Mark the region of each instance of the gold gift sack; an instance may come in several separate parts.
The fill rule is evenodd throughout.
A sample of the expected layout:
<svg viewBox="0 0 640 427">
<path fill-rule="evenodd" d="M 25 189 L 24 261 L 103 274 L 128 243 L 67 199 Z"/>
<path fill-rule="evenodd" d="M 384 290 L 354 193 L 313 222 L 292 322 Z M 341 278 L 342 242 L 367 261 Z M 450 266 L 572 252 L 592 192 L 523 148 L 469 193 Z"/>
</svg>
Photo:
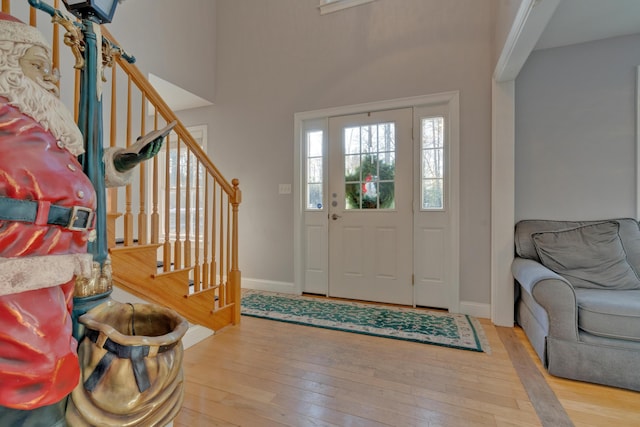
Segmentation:
<svg viewBox="0 0 640 427">
<path fill-rule="evenodd" d="M 163 426 L 169 423 L 179 412 L 183 399 L 183 374 L 182 369 L 183 349 L 181 340 L 188 328 L 188 322 L 172 310 L 153 304 L 125 304 L 110 300 L 81 315 L 78 321 L 86 327 L 86 333 L 79 346 L 78 353 L 82 372 L 81 381 L 71 394 L 66 415 L 69 426 Z"/>
</svg>

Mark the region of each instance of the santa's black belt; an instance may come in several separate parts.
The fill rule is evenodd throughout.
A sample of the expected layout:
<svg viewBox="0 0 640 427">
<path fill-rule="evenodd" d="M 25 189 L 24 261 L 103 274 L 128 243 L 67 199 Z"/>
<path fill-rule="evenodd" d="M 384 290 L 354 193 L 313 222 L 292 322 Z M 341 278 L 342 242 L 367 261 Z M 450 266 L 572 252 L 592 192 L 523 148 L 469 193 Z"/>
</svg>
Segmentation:
<svg viewBox="0 0 640 427">
<path fill-rule="evenodd" d="M 23 200 L 5 197 L 0 197 L 0 220 L 27 222 L 34 223 L 38 225 L 58 225 L 74 231 L 81 231 L 91 227 L 93 222 L 94 213 L 92 209 L 80 206 L 68 207 L 59 206 L 45 201 L 41 201 Z"/>
<path fill-rule="evenodd" d="M 101 348 L 108 351 L 101 359 L 90 376 L 84 383 L 84 388 L 88 391 L 93 391 L 106 373 L 114 358 L 127 358 L 131 360 L 132 367 L 138 390 L 142 393 L 150 387 L 150 383 L 144 359 L 150 354 L 150 346 L 147 345 L 137 346 L 130 345 L 128 346 L 120 344 L 107 338 Z M 87 329 L 84 336 L 96 344 L 100 334 L 98 331 Z M 158 346 L 157 354 L 169 351 L 179 343 L 179 339 L 171 344 Z"/>
</svg>

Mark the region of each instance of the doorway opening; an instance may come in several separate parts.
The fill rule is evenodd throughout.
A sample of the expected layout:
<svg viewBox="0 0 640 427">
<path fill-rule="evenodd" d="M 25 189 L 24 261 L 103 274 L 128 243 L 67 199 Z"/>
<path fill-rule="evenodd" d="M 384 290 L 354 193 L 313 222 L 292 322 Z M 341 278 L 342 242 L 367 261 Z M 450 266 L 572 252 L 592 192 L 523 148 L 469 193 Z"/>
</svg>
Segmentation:
<svg viewBox="0 0 640 427">
<path fill-rule="evenodd" d="M 438 307 L 459 312 L 459 203 L 458 162 L 459 130 L 459 92 L 439 94 L 300 113 L 295 115 L 294 246 L 295 292 L 416 306 Z"/>
</svg>

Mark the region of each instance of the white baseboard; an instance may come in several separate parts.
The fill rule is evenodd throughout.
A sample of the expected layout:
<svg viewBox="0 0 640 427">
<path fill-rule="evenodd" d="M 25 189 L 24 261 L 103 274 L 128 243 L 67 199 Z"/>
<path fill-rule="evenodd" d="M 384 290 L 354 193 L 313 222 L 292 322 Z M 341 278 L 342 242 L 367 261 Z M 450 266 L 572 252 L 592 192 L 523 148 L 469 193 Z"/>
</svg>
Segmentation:
<svg viewBox="0 0 640 427">
<path fill-rule="evenodd" d="M 491 319 L 491 305 L 467 301 L 460 301 L 460 313 L 475 317 L 482 318 Z"/>
<path fill-rule="evenodd" d="M 282 282 L 265 280 L 248 278 L 242 277 L 242 288 L 259 290 L 283 293 L 294 294 L 300 294 L 293 283 L 289 282 Z"/>
</svg>

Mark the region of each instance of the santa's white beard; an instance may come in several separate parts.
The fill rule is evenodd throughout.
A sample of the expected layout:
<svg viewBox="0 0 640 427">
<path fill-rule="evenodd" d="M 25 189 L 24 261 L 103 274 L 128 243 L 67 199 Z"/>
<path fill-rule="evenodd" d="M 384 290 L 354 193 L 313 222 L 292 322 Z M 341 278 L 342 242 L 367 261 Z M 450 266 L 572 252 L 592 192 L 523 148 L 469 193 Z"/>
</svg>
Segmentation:
<svg viewBox="0 0 640 427">
<path fill-rule="evenodd" d="M 19 109 L 22 113 L 31 117 L 63 144 L 63 146 L 76 156 L 84 153 L 84 142 L 83 137 L 68 108 L 54 95 L 34 81 L 28 78 L 20 71 L 7 70 L 0 73 L 0 96 L 7 98 L 12 105 Z"/>
</svg>

